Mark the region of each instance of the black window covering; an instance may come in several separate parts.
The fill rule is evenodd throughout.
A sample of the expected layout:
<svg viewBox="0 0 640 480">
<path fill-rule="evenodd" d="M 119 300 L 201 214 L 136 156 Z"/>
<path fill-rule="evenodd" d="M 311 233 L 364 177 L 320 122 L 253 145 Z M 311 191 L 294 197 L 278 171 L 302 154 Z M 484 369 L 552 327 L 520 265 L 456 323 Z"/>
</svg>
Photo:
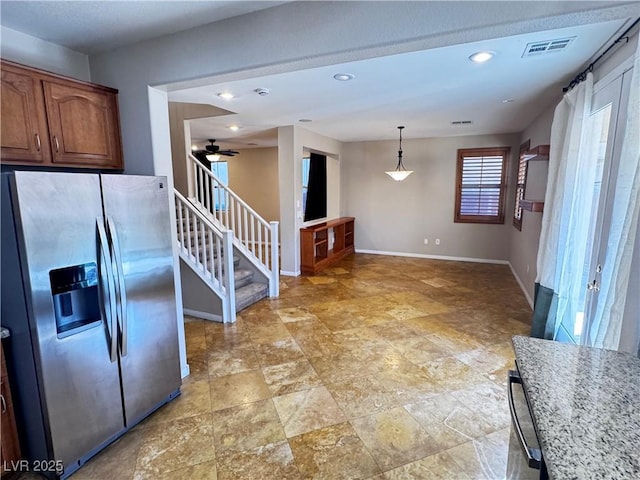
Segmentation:
<svg viewBox="0 0 640 480">
<path fill-rule="evenodd" d="M 304 221 L 308 221 L 316 219 L 327 217 L 327 185 L 326 162 L 326 156 L 318 154 L 310 153 L 310 164 L 307 196 L 304 217 Z"/>
</svg>

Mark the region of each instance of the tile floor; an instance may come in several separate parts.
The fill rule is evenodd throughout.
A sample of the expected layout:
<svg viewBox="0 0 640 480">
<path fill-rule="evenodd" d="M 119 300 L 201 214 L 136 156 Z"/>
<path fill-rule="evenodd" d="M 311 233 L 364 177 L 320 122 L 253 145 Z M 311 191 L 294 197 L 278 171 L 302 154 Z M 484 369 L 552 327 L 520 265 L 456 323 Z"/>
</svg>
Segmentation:
<svg viewBox="0 0 640 480">
<path fill-rule="evenodd" d="M 528 333 L 531 310 L 507 266 L 377 256 L 357 254 L 315 277 L 282 278 L 280 299 L 262 301 L 242 312 L 234 326 L 186 318 L 187 348 L 191 375 L 184 380 L 182 394 L 86 464 L 71 479 L 219 479 L 277 480 L 286 479 L 455 479 L 504 479 L 510 423 L 506 397 L 506 371 L 514 364 L 510 336 Z"/>
</svg>

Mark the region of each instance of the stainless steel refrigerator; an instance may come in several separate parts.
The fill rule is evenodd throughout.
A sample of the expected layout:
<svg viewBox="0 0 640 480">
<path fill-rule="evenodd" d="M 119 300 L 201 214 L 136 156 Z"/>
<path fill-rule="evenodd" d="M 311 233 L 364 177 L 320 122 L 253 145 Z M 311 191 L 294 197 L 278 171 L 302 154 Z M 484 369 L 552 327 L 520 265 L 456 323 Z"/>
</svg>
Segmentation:
<svg viewBox="0 0 640 480">
<path fill-rule="evenodd" d="M 169 200 L 166 179 L 161 177 L 22 171 L 2 175 L 2 324 L 12 331 L 8 352 L 12 387 L 23 451 L 31 462 L 49 461 L 49 475 L 65 478 L 92 456 L 156 409 L 179 394 L 181 380 L 179 360 Z"/>
</svg>

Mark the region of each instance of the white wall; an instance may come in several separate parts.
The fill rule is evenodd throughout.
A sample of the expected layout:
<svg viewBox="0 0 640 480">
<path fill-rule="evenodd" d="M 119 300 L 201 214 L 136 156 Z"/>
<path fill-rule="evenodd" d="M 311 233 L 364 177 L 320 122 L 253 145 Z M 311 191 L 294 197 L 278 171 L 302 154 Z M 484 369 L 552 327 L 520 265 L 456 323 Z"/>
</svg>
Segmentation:
<svg viewBox="0 0 640 480">
<path fill-rule="evenodd" d="M 278 168 L 280 191 L 280 233 L 281 255 L 281 273 L 288 275 L 300 275 L 300 236 L 299 231 L 303 224 L 302 199 L 302 159 L 308 151 L 327 155 L 327 218 L 335 218 L 341 216 L 341 173 L 340 162 L 342 151 L 342 143 L 330 138 L 315 133 L 298 126 L 288 126 L 278 128 Z"/>
<path fill-rule="evenodd" d="M 218 22 L 214 28 L 208 25 L 124 47 L 89 57 L 92 80 L 119 89 L 125 169 L 127 173 L 153 174 L 150 145 L 152 141 L 146 87 L 162 85 L 187 86 L 265 75 L 379 56 L 549 29 L 629 15 L 634 7 L 606 2 L 506 2 L 484 3 L 478 8 L 478 2 L 294 2 Z M 469 28 L 460 31 L 458 20 L 462 16 L 468 21 Z M 307 24 L 310 18 L 324 28 L 310 29 Z M 195 79 L 209 78 L 206 83 Z"/>
<path fill-rule="evenodd" d="M 229 175 L 229 186 L 261 216 L 268 221 L 279 221 L 280 217 L 278 166 L 278 151 L 276 147 L 269 148 L 258 148 L 238 150 L 240 154 L 227 158 Z"/>
<path fill-rule="evenodd" d="M 522 222 L 522 228 L 519 232 L 514 226 L 510 228 L 509 262 L 516 277 L 531 306 L 533 306 L 533 302 L 536 273 L 536 261 L 542 221 L 542 213 L 523 211 Z M 550 141 L 551 126 L 557 101 L 536 118 L 530 126 L 521 134 L 520 143 L 530 140 L 531 148 L 541 145 L 548 145 Z M 532 200 L 544 200 L 545 196 L 548 170 L 548 161 L 533 161 L 528 164 L 527 181 L 525 187 L 525 198 Z M 517 179 L 518 160 L 516 154 L 512 168 L 512 178 Z M 508 221 L 512 225 L 513 214 Z M 509 200 L 513 205 L 514 195 Z"/>
<path fill-rule="evenodd" d="M 78 79 L 90 82 L 89 60 L 87 55 L 69 49 L 5 27 L 0 27 L 0 56 L 4 59 Z"/>
<path fill-rule="evenodd" d="M 211 105 L 176 102 L 169 102 L 170 135 L 171 141 L 171 155 L 173 168 L 174 182 L 176 189 L 186 197 L 188 196 L 188 186 L 186 164 L 186 152 L 190 147 L 191 139 L 185 140 L 185 120 L 198 118 L 211 117 L 228 113 L 227 111 Z M 190 127 L 186 125 L 187 129 Z"/>
<path fill-rule="evenodd" d="M 343 193 L 345 215 L 356 217 L 356 231 L 355 244 L 357 250 L 490 260 L 508 261 L 510 219 L 512 211 L 513 180 L 509 178 L 507 194 L 505 225 L 454 223 L 455 188 L 457 149 L 464 148 L 507 146 L 517 153 L 519 136 L 515 134 L 468 136 L 442 138 L 410 139 L 403 141 L 404 164 L 406 168 L 415 172 L 402 182 L 395 181 L 383 172 L 394 169 L 397 162 L 397 141 L 360 142 L 344 144 L 342 159 Z M 441 245 L 435 246 L 435 238 L 440 238 Z M 424 244 L 424 238 L 429 238 L 429 245 Z"/>
</svg>

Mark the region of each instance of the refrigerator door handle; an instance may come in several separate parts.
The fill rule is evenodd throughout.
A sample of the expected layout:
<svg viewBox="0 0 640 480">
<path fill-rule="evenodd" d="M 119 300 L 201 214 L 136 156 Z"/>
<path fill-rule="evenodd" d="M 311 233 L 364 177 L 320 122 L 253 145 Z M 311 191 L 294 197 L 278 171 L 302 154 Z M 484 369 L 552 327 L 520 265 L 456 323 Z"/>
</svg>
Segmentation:
<svg viewBox="0 0 640 480">
<path fill-rule="evenodd" d="M 514 370 L 508 370 L 508 398 L 510 411 L 513 425 L 514 425 L 518 439 L 523 451 L 527 458 L 528 467 L 540 470 L 541 468 L 541 451 L 538 449 L 529 447 L 526 443 L 516 412 L 514 403 L 512 385 L 515 383 L 522 384 L 522 380 L 518 372 Z"/>
<path fill-rule="evenodd" d="M 116 274 L 118 281 L 118 285 L 117 289 L 119 296 L 119 302 L 120 322 L 119 326 L 120 332 L 120 352 L 122 356 L 127 356 L 128 342 L 127 334 L 128 328 L 126 292 L 125 287 L 121 253 L 115 225 L 111 217 L 107 217 L 107 224 L 111 240 L 111 244 L 113 248 L 113 257 L 116 268 Z"/>
<path fill-rule="evenodd" d="M 98 236 L 98 264 L 99 272 L 103 271 L 102 256 L 106 261 L 107 290 L 109 303 L 109 315 L 107 315 L 106 307 L 104 312 L 106 321 L 110 328 L 108 337 L 110 360 L 113 364 L 117 359 L 117 328 L 116 309 L 115 286 L 112 269 L 112 261 L 110 253 L 107 247 L 108 242 L 103 219 L 100 217 L 96 217 L 96 224 Z"/>
</svg>

